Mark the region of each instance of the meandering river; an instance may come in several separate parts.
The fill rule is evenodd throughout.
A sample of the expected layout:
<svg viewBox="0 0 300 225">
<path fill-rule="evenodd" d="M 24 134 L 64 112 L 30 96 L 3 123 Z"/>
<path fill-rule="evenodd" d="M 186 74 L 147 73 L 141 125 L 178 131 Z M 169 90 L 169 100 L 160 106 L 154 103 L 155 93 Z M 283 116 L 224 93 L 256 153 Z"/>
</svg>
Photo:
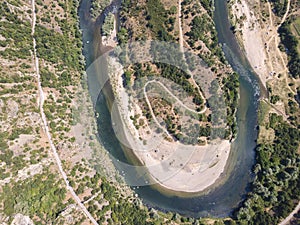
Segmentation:
<svg viewBox="0 0 300 225">
<path fill-rule="evenodd" d="M 185 197 L 169 196 L 160 192 L 156 189 L 150 186 L 135 187 L 135 191 L 140 197 L 146 205 L 166 211 L 171 211 L 194 217 L 207 216 L 209 215 L 219 217 L 228 216 L 239 204 L 244 198 L 247 191 L 247 187 L 253 176 L 251 169 L 255 161 L 255 150 L 257 135 L 257 108 L 260 95 L 261 86 L 257 77 L 253 72 L 244 54 L 240 49 L 234 36 L 230 30 L 226 5 L 226 0 L 219 0 L 215 2 L 215 22 L 218 33 L 219 42 L 223 45 L 223 49 L 228 62 L 239 75 L 240 87 L 240 99 L 237 113 L 238 135 L 233 143 L 227 168 L 226 180 L 206 194 L 198 197 Z M 113 9 L 119 3 L 116 1 L 101 14 L 95 23 L 92 22 L 89 12 L 90 10 L 90 0 L 82 0 L 79 8 L 80 24 L 83 32 L 84 52 L 87 62 L 87 66 L 91 64 L 97 54 L 96 47 L 101 41 L 100 30 L 99 26 L 103 21 L 105 14 Z M 96 109 L 100 115 L 97 120 L 98 124 L 99 140 L 106 150 L 121 161 L 128 162 L 120 145 L 114 133 L 111 122 L 110 113 L 108 109 L 104 95 L 100 94 L 99 96 L 91 96 L 98 99 Z M 88 74 L 89 84 L 91 86 L 95 84 L 93 77 Z M 118 168 L 121 172 L 123 168 Z"/>
</svg>

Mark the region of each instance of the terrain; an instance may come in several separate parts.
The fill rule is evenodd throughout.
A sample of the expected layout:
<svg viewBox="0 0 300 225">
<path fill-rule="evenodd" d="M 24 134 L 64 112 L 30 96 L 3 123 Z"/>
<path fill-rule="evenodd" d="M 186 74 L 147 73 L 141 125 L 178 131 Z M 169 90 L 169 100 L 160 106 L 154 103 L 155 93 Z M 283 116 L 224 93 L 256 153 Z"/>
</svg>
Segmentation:
<svg viewBox="0 0 300 225">
<path fill-rule="evenodd" d="M 0 197 L 1 201 L 0 224 L 17 224 L 25 222 L 36 224 L 115 224 L 126 220 L 128 224 L 146 224 L 152 221 L 163 224 L 175 224 L 184 221 L 191 223 L 197 220 L 182 217 L 171 213 L 167 214 L 148 209 L 141 205 L 140 201 L 124 183 L 96 138 L 96 128 L 92 103 L 87 91 L 87 83 L 85 73 L 85 63 L 82 53 L 81 35 L 77 15 L 79 1 L 26 1 L 13 0 L 2 2 L 0 7 L 1 23 L 0 43 L 1 79 L 1 151 L 0 158 L 1 166 Z"/>
<path fill-rule="evenodd" d="M 259 131 L 254 181 L 245 200 L 230 218 L 192 218 L 169 212 L 165 212 L 145 206 L 135 192 L 126 185 L 123 178 L 115 168 L 107 152 L 98 140 L 97 133 L 96 114 L 87 88 L 86 65 L 78 14 L 79 0 L 8 0 L 0 3 L 0 192 L 0 224 L 210 224 L 299 224 L 299 136 L 299 1 L 230 1 L 229 8 L 232 27 L 252 67 L 269 91 L 269 98 L 261 99 L 259 114 Z M 102 30 L 103 44 L 110 47 L 135 42 L 142 42 L 149 38 L 161 41 L 177 43 L 173 54 L 180 59 L 180 70 L 163 63 L 143 62 L 129 64 L 111 77 L 115 94 L 122 92 L 126 97 L 142 93 L 141 101 L 128 101 L 131 109 L 121 107 L 128 123 L 127 131 L 142 148 L 152 143 L 148 131 L 154 130 L 164 148 L 152 148 L 151 156 L 141 152 L 135 154 L 147 165 L 156 164 L 169 154 L 168 166 L 176 171 L 182 168 L 180 176 L 186 185 L 175 183 L 178 179 L 168 179 L 167 188 L 173 187 L 190 192 L 203 190 L 219 179 L 224 169 L 230 149 L 230 141 L 234 140 L 237 134 L 235 116 L 238 97 L 238 76 L 227 64 L 218 42 L 213 20 L 213 7 L 210 1 L 138 1 L 122 1 L 120 26 L 118 30 L 113 14 L 108 15 Z M 223 91 L 226 115 L 222 125 L 224 129 L 221 153 L 202 154 L 211 146 L 213 139 L 211 132 L 214 126 L 211 117 L 213 111 L 209 92 L 186 65 L 191 53 L 203 59 L 208 74 L 216 79 L 219 89 Z M 171 148 L 189 145 L 196 154 L 191 155 L 192 161 L 182 152 L 183 165 L 175 165 L 171 156 L 181 156 Z M 194 183 L 190 171 L 199 171 L 199 165 L 204 165 L 203 170 L 219 167 L 216 173 L 209 173 L 210 183 L 205 178 Z M 94 21 L 110 1 L 93 0 L 90 10 Z M 140 89 L 134 87 L 142 79 L 148 79 Z M 176 85 L 188 94 L 180 96 Z M 163 171 L 153 166 L 153 174 Z M 119 63 L 113 60 L 112 65 L 118 67 Z M 161 78 L 172 80 L 171 85 Z M 196 127 L 183 127 L 190 123 Z M 163 182 L 166 174 L 162 174 Z"/>
<path fill-rule="evenodd" d="M 133 2 L 125 1 L 121 6 L 121 27 L 115 38 L 119 45 L 130 45 L 130 52 L 125 56 L 118 52 L 121 57 L 117 59 L 110 59 L 109 74 L 117 107 L 122 117 L 116 124 L 124 127 L 124 132 L 127 139 L 120 142 L 129 142 L 126 147 L 132 150 L 141 163 L 148 169 L 150 177 L 161 186 L 172 191 L 197 193 L 204 190 L 216 182 L 223 172 L 230 152 L 229 140 L 235 139 L 236 131 L 236 126 L 234 118 L 238 96 L 238 85 L 237 76 L 226 63 L 219 47 L 213 22 L 207 11 L 201 4 L 189 1 L 177 2 Z M 206 28 L 203 34 L 199 32 L 199 23 L 203 24 Z M 137 9 L 131 6 L 136 4 L 140 5 Z M 166 56 L 164 52 L 170 52 Z"/>
<path fill-rule="evenodd" d="M 35 224 L 47 224 L 51 223 L 60 224 L 98 224 L 97 220 L 109 210 L 101 210 L 101 215 L 95 216 L 98 206 L 102 209 L 108 200 L 112 198 L 112 194 L 107 195 L 103 193 L 114 193 L 116 189 L 110 188 L 107 178 L 111 176 L 111 180 L 116 182 L 116 174 L 109 159 L 103 162 L 104 167 L 95 169 L 91 159 L 98 161 L 104 153 L 99 150 L 99 144 L 95 138 L 96 126 L 93 118 L 94 114 L 88 93 L 85 78 L 85 63 L 82 53 L 82 44 L 77 13 L 79 1 L 7 1 L 1 3 L 0 9 L 1 21 L 1 118 L 1 151 L 0 220 L 1 224 L 17 224 L 21 221 L 31 221 Z M 98 198 L 103 201 L 92 209 L 90 207 Z M 108 174 L 104 177 L 98 173 L 105 168 Z M 124 196 L 127 188 L 120 192 L 115 197 Z M 130 193 L 125 195 L 130 198 Z"/>
</svg>

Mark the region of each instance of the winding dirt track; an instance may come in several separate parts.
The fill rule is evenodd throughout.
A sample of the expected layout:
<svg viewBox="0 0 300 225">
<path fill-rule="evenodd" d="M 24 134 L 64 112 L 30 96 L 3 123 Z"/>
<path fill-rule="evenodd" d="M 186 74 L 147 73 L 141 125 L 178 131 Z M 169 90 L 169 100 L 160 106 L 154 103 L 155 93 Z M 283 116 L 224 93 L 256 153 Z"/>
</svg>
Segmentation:
<svg viewBox="0 0 300 225">
<path fill-rule="evenodd" d="M 172 137 L 167 130 L 162 126 L 161 125 L 158 121 L 154 113 L 150 102 L 147 94 L 146 87 L 151 83 L 158 83 L 161 87 L 167 91 L 169 95 L 171 95 L 181 106 L 187 110 L 197 114 L 203 114 L 207 109 L 206 105 L 204 105 L 204 108 L 200 111 L 199 112 L 193 109 L 191 109 L 188 107 L 179 99 L 162 83 L 158 81 L 152 80 L 154 81 L 148 81 L 144 86 L 143 90 L 146 102 L 149 108 L 151 115 L 155 122 L 168 136 L 168 137 L 172 138 Z"/>
<path fill-rule="evenodd" d="M 279 45 L 279 40 L 278 42 L 279 37 L 278 30 L 279 28 L 286 20 L 290 10 L 290 0 L 288 0 L 287 4 L 287 8 L 285 13 L 281 20 L 281 21 L 274 29 L 274 33 L 267 42 L 267 45 L 269 49 L 269 45 L 273 38 L 275 43 L 277 53 L 280 58 L 284 70 L 279 72 L 284 74 L 284 77 L 287 88 L 294 94 L 296 94 L 296 93 L 288 84 L 288 69 L 286 65 L 286 63 L 284 59 L 283 54 L 277 46 Z M 271 4 L 268 0 L 267 2 L 269 11 L 270 19 L 271 28 L 274 24 L 274 22 L 272 16 L 272 12 Z M 271 61 L 271 69 L 273 72 L 273 66 Z"/>
<path fill-rule="evenodd" d="M 158 83 L 162 88 L 168 92 L 168 94 L 172 96 L 181 106 L 187 110 L 196 114 L 202 114 L 206 111 L 207 107 L 205 105 L 204 107 L 201 111 L 197 111 L 188 107 L 179 99 L 166 87 L 165 86 L 164 84 L 159 81 L 158 81 L 152 80 L 154 81 L 149 81 L 145 84 L 144 89 L 144 94 L 147 100 L 148 98 L 148 97 L 146 93 L 146 86 L 151 83 Z M 149 107 L 151 107 L 150 105 Z"/>
<path fill-rule="evenodd" d="M 31 34 L 33 39 L 33 53 L 34 57 L 35 71 L 37 78 L 38 81 L 39 101 L 38 100 L 40 112 L 42 119 L 44 127 L 44 130 L 46 134 L 57 165 L 62 177 L 63 178 L 67 188 L 71 194 L 73 198 L 82 211 L 90 220 L 94 225 L 98 225 L 98 224 L 91 214 L 88 211 L 84 205 L 82 204 L 80 199 L 73 189 L 69 184 L 69 182 L 66 174 L 63 169 L 61 161 L 57 152 L 57 150 L 54 144 L 53 143 L 51 135 L 49 129 L 47 119 L 44 112 L 43 108 L 44 100 L 44 93 L 42 89 L 39 68 L 39 58 L 37 57 L 36 44 L 36 39 L 34 38 L 36 21 L 35 4 L 35 0 L 32 0 L 32 30 Z"/>
</svg>

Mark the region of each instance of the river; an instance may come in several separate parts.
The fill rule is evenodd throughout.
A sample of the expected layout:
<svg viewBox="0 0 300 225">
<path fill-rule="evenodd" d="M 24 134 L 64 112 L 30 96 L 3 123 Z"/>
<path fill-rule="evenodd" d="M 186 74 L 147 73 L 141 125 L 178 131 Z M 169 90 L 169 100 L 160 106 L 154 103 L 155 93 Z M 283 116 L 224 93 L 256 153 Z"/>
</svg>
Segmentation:
<svg viewBox="0 0 300 225">
<path fill-rule="evenodd" d="M 135 191 L 146 205 L 166 211 L 177 212 L 186 216 L 197 217 L 211 216 L 222 217 L 230 215 L 231 213 L 245 197 L 248 185 L 253 177 L 251 170 L 255 160 L 255 150 L 257 135 L 257 109 L 261 86 L 257 77 L 253 72 L 243 53 L 240 49 L 234 36 L 230 30 L 230 25 L 227 16 L 226 0 L 219 0 L 215 2 L 215 22 L 218 33 L 219 42 L 223 45 L 223 49 L 228 62 L 239 75 L 240 87 L 240 97 L 237 115 L 238 133 L 237 137 L 232 145 L 229 161 L 227 167 L 227 179 L 223 184 L 215 188 L 205 195 L 196 197 L 185 197 L 169 196 L 161 193 L 150 186 L 143 186 L 135 189 Z M 108 152 L 121 161 L 128 162 L 120 145 L 114 133 L 111 122 L 110 113 L 108 109 L 104 95 L 91 96 L 97 99 L 96 109 L 100 116 L 97 120 L 99 136 L 99 140 Z M 87 66 L 91 64 L 96 54 L 95 49 L 99 49 L 99 44 L 101 40 L 98 27 L 103 19 L 103 14 L 97 19 L 97 23 L 93 23 L 89 14 L 90 4 L 89 0 L 82 0 L 79 10 L 80 22 L 81 28 L 83 32 L 84 52 L 87 62 Z M 93 86 L 96 82 L 93 80 L 93 76 L 88 74 L 89 86 Z M 123 168 L 118 168 L 121 172 Z"/>
</svg>

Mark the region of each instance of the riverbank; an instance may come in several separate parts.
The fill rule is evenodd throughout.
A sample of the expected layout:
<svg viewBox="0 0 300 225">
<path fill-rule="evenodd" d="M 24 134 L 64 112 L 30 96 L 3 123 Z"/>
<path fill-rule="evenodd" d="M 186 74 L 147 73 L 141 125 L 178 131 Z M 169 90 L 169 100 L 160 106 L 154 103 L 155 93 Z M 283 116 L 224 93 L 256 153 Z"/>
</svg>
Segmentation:
<svg viewBox="0 0 300 225">
<path fill-rule="evenodd" d="M 237 113 L 238 117 L 237 121 L 238 125 L 239 133 L 231 147 L 230 153 L 224 171 L 214 183 L 214 184 L 201 193 L 189 193 L 185 194 L 177 191 L 176 195 L 171 191 L 158 184 L 154 185 L 142 186 L 133 188 L 147 206 L 175 212 L 195 217 L 212 215 L 217 216 L 226 216 L 230 214 L 233 208 L 237 207 L 242 195 L 244 197 L 246 185 L 248 184 L 251 174 L 247 172 L 252 166 L 252 150 L 255 144 L 256 132 L 254 129 L 255 120 L 255 106 L 249 107 L 251 95 L 253 97 L 253 89 L 248 87 L 249 83 L 241 81 L 241 90 L 245 90 L 241 96 L 240 106 Z M 117 132 L 108 132 L 107 128 L 103 128 L 105 122 L 110 123 L 106 125 L 111 127 L 110 118 L 111 115 L 105 105 L 104 107 L 105 100 L 96 105 L 101 109 L 100 117 L 102 118 L 101 126 L 103 130 L 99 127 L 102 142 L 105 143 L 105 148 L 116 157 L 116 166 L 121 173 L 124 169 L 118 161 L 128 163 L 131 165 L 137 165 L 141 164 L 134 154 L 121 148 L 118 139 L 111 137 Z M 139 179 L 143 178 L 142 174 L 135 172 L 131 174 L 127 173 L 123 174 L 128 184 L 127 178 Z M 99 49 L 99 32 L 96 32 L 92 39 L 94 45 L 93 49 Z M 220 15 L 227 13 L 224 7 L 215 7 Z M 221 24 L 224 28 L 224 16 L 215 24 Z M 105 99 L 109 107 L 112 105 L 109 99 Z M 251 115 L 248 117 L 244 117 L 244 114 Z M 124 153 L 130 157 L 124 156 Z M 113 102 L 113 95 L 108 95 L 112 97 Z M 225 34 L 226 38 L 229 35 Z M 231 57 L 229 61 L 231 64 Z M 113 130 L 116 129 L 112 126 Z"/>
<path fill-rule="evenodd" d="M 251 221 L 256 224 L 266 220 L 268 224 L 286 224 L 299 209 L 299 194 L 296 187 L 299 182 L 299 175 L 298 171 L 292 174 L 293 178 L 287 177 L 281 178 L 280 175 L 292 168 L 299 168 L 298 157 L 299 159 L 299 138 L 295 137 L 300 135 L 297 130 L 299 114 L 297 110 L 293 109 L 292 105 L 296 106 L 297 99 L 296 94 L 297 80 L 291 76 L 286 65 L 288 64 L 287 53 L 291 50 L 283 47 L 279 35 L 278 31 L 283 23 L 295 12 L 293 8 L 295 5 L 291 1 L 277 2 L 268 1 L 264 2 L 255 2 L 248 0 L 240 0 L 228 5 L 231 12 L 231 22 L 233 26 L 235 34 L 245 52 L 249 62 L 262 81 L 267 83 L 270 96 L 270 101 L 267 99 L 260 103 L 259 116 L 259 131 L 256 155 L 256 164 L 254 167 L 255 178 L 250 196 L 242 205 L 241 209 L 236 212 L 237 218 L 244 222 Z M 257 201 L 256 196 L 260 195 L 262 190 L 272 190 L 269 198 L 262 198 L 263 202 Z M 255 68 L 256 62 L 264 63 L 264 68 Z M 270 174 L 264 172 L 270 170 L 270 168 L 281 168 Z M 292 162 L 287 165 L 283 163 L 287 158 Z M 278 197 L 282 194 L 286 195 L 284 199 Z M 279 6 L 281 6 L 281 12 L 277 11 Z M 261 205 L 269 205 L 267 209 Z M 266 177 L 270 182 L 265 183 Z M 263 69 L 268 71 L 264 74 Z M 279 196 L 274 199 L 273 196 Z"/>
<path fill-rule="evenodd" d="M 134 99 L 130 97 L 124 87 L 122 75 L 124 74 L 122 66 L 115 60 L 110 57 L 109 71 L 113 71 L 109 75 L 111 85 L 115 100 L 111 105 L 112 116 L 114 114 L 115 106 L 118 110 L 115 111 L 120 114 L 114 117 L 121 117 L 121 119 L 112 123 L 118 126 L 123 126 L 122 131 L 117 131 L 117 135 L 119 140 L 122 144 L 126 143 L 125 148 L 133 153 L 134 157 L 138 160 L 141 165 L 145 166 L 149 174 L 151 182 L 148 184 L 155 184 L 174 193 L 178 192 L 183 193 L 199 193 L 210 187 L 223 175 L 229 156 L 231 145 L 229 140 L 220 140 L 214 143 L 210 143 L 203 146 L 187 146 L 177 141 L 173 141 L 167 130 L 162 128 L 156 119 L 152 111 L 152 116 L 157 124 L 169 137 L 169 141 L 162 138 L 155 137 L 155 144 L 149 137 L 155 133 L 150 128 L 147 123 L 147 119 L 143 116 L 142 110 Z M 102 44 L 108 47 L 113 47 L 117 44 L 112 41 L 110 45 L 106 40 L 116 40 L 115 26 L 110 35 L 102 39 Z M 132 120 L 136 115 L 140 115 L 140 120 L 146 121 L 146 129 L 137 129 Z M 124 135 L 120 135 L 120 132 L 124 132 Z"/>
<path fill-rule="evenodd" d="M 267 62 L 267 56 L 265 51 L 265 47 L 264 45 L 265 41 L 262 37 L 262 29 L 260 25 L 257 21 L 256 15 L 253 13 L 245 0 L 235 1 L 231 9 L 231 13 L 233 16 L 231 21 L 235 26 L 235 34 L 242 49 L 243 49 L 250 64 L 253 69 L 259 77 L 264 86 L 266 87 L 266 82 L 269 77 L 269 73 L 270 69 Z"/>
<path fill-rule="evenodd" d="M 124 72 L 121 65 L 115 59 L 109 59 L 109 71 L 112 71 L 109 76 L 115 98 L 115 101 L 112 103 L 111 112 L 116 121 L 113 120 L 113 124 L 116 124 L 118 128 L 114 128 L 117 134 L 119 141 L 125 145 L 134 155 L 143 166 L 146 167 L 150 180 L 146 184 L 155 184 L 169 190 L 175 194 L 189 193 L 194 194 L 205 190 L 216 182 L 224 172 L 229 156 L 231 145 L 229 140 L 220 140 L 201 146 L 186 145 L 176 141 L 167 140 L 159 135 L 153 139 L 156 134 L 148 125 L 146 118 L 143 118 L 146 124 L 147 129 L 141 130 L 137 130 L 133 123 L 131 118 L 137 113 L 142 114 L 142 110 L 136 102 L 130 98 L 123 85 L 122 75 Z M 121 115 L 115 115 L 116 112 Z M 117 120 L 118 116 L 121 119 Z"/>
<path fill-rule="evenodd" d="M 142 160 L 152 176 L 161 186 L 172 191 L 191 193 L 195 193 L 203 191 L 215 183 L 218 178 L 222 175 L 229 155 L 230 147 L 229 141 L 219 141 L 221 142 L 214 146 L 212 145 L 202 146 L 193 151 L 188 160 L 184 159 L 185 155 L 187 154 L 185 150 L 177 152 L 163 162 L 159 159 L 157 155 L 146 153 L 138 153 L 137 156 Z M 166 142 L 161 144 L 159 151 L 166 152 L 171 149 L 182 147 L 176 143 L 168 143 Z M 165 166 L 173 162 L 175 163 L 177 159 L 180 161 L 176 163 L 186 162 L 183 164 L 172 167 L 173 166 L 168 166 L 168 170 L 166 170 Z"/>
<path fill-rule="evenodd" d="M 285 55 L 284 55 L 278 50 L 279 38 L 277 31 L 279 26 L 279 21 L 273 14 L 270 3 L 262 4 L 245 0 L 234 0 L 229 5 L 230 18 L 233 30 L 238 40 L 240 46 L 244 51 L 247 58 L 252 68 L 259 77 L 263 85 L 266 87 L 268 82 L 274 80 L 280 74 L 286 75 L 287 70 L 286 65 L 287 60 Z M 261 10 L 264 14 L 259 13 Z M 285 18 L 282 19 L 284 22 Z"/>
</svg>

